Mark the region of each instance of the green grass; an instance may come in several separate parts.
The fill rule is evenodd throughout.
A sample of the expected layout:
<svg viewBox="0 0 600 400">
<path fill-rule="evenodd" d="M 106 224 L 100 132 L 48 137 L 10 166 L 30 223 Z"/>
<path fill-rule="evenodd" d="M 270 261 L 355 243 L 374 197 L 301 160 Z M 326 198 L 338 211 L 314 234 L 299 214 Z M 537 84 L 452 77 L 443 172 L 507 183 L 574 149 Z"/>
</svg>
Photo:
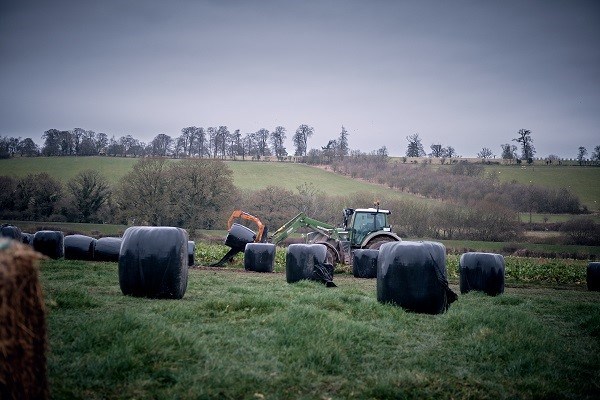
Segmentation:
<svg viewBox="0 0 600 400">
<path fill-rule="evenodd" d="M 132 398 L 177 399 L 221 398 L 226 399 L 274 399 L 283 398 L 316 399 L 468 398 L 479 399 L 522 398 L 597 398 L 600 393 L 600 293 L 572 290 L 507 288 L 505 295 L 492 298 L 473 292 L 459 297 L 446 314 L 434 316 L 408 313 L 397 307 L 376 302 L 375 281 L 336 275 L 337 288 L 328 289 L 318 283 L 304 282 L 288 285 L 283 274 L 260 274 L 229 271 L 191 270 L 186 295 L 181 301 L 150 300 L 123 296 L 119 289 L 116 264 L 67 261 L 45 261 L 40 269 L 48 311 L 49 354 L 48 369 L 53 399 L 128 399 Z"/>
<path fill-rule="evenodd" d="M 541 186 L 555 188 L 567 188 L 577 195 L 583 203 L 593 212 L 600 212 L 600 168 L 596 167 L 562 166 L 501 166 L 493 165 L 485 167 L 487 173 L 491 172 L 497 175 L 501 182 L 512 182 L 513 180 L 519 183 L 526 184 L 530 183 Z"/>
</svg>

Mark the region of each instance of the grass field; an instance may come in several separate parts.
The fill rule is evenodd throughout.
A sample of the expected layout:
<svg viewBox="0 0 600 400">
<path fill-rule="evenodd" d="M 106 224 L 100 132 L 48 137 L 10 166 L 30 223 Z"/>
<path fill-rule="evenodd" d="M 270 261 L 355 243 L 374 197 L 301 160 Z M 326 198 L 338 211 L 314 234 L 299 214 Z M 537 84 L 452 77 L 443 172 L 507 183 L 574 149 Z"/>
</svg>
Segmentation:
<svg viewBox="0 0 600 400">
<path fill-rule="evenodd" d="M 495 166 L 486 166 L 486 172 L 491 172 L 497 175 L 501 182 L 512 182 L 513 180 L 519 183 L 526 184 L 530 183 L 541 186 L 556 188 L 567 188 L 577 195 L 580 199 L 588 208 L 591 212 L 600 212 L 600 168 L 596 167 L 562 166 Z"/>
<path fill-rule="evenodd" d="M 337 288 L 328 289 L 317 283 L 286 284 L 284 274 L 260 274 L 235 271 L 191 270 L 186 295 L 181 301 L 150 300 L 123 296 L 119 290 L 117 264 L 68 261 L 47 261 L 42 264 L 41 275 L 48 311 L 49 352 L 48 369 L 53 399 L 115 399 L 136 398 L 169 399 L 221 398 L 226 399 L 357 399 L 436 398 L 504 399 L 511 398 L 593 399 L 600 397 L 600 293 L 574 290 L 507 288 L 503 296 L 489 297 L 476 293 L 461 295 L 446 314 L 434 316 L 408 313 L 397 307 L 376 302 L 375 281 L 336 275 Z"/>
</svg>

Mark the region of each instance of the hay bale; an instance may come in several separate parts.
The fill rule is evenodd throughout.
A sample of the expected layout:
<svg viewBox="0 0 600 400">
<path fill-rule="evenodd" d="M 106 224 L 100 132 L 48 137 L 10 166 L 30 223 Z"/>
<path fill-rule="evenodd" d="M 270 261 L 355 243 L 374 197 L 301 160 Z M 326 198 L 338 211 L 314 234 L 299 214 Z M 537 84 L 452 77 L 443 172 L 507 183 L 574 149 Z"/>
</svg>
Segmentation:
<svg viewBox="0 0 600 400">
<path fill-rule="evenodd" d="M 195 242 L 193 241 L 188 241 L 188 266 L 193 266 L 195 263 L 194 257 L 195 255 Z"/>
<path fill-rule="evenodd" d="M 445 262 L 445 248 L 441 243 L 433 242 L 421 242 L 404 241 L 384 243 L 380 248 L 377 265 L 377 300 L 383 303 L 389 302 L 398 305 L 406 310 L 419 313 L 436 314 L 442 313 L 448 309 L 450 304 L 457 299 L 456 294 L 450 290 L 448 286 Z"/>
<path fill-rule="evenodd" d="M 472 290 L 481 291 L 489 295 L 494 296 L 504 292 L 505 270 L 505 261 L 503 256 L 499 254 L 478 252 L 468 252 L 461 255 L 459 263 L 460 273 L 460 290 L 462 294 L 467 293 Z"/>
<path fill-rule="evenodd" d="M 2 224 L 0 227 L 0 237 L 4 237 L 19 241 L 21 241 L 22 240 L 21 231 L 19 228 L 13 225 L 9 224 Z"/>
<path fill-rule="evenodd" d="M 22 233 L 21 236 L 21 242 L 24 244 L 31 245 L 32 247 L 33 243 L 33 239 L 34 235 L 29 233 Z"/>
<path fill-rule="evenodd" d="M 246 244 L 254 242 L 256 238 L 256 233 L 249 228 L 239 224 L 233 223 L 226 237 L 225 241 L 225 245 L 230 247 L 233 249 L 238 249 L 242 252 L 245 248 Z"/>
<path fill-rule="evenodd" d="M 0 399 L 6 400 L 37 399 L 47 399 L 49 395 L 46 365 L 47 340 L 45 310 L 42 290 L 38 277 L 37 260 L 43 257 L 29 246 L 5 239 L 0 239 Z"/>
<path fill-rule="evenodd" d="M 249 243 L 245 245 L 244 258 L 244 267 L 246 271 L 263 272 L 273 272 L 276 252 L 276 247 L 274 244 L 266 243 Z"/>
<path fill-rule="evenodd" d="M 96 239 L 88 236 L 76 234 L 77 235 L 68 235 L 64 237 L 65 259 L 82 260 L 90 261 L 94 259 L 94 252 L 96 241 Z"/>
<path fill-rule="evenodd" d="M 320 244 L 292 244 L 288 246 L 286 253 L 286 279 L 288 283 L 293 283 L 302 280 L 312 280 L 324 283 L 329 287 L 334 287 L 333 278 L 333 265 L 326 263 L 327 251 L 327 246 Z"/>
<path fill-rule="evenodd" d="M 122 238 L 110 237 L 104 237 L 97 240 L 95 244 L 94 255 L 94 261 L 119 262 L 119 255 L 122 242 Z"/>
<path fill-rule="evenodd" d="M 188 273 L 188 234 L 184 229 L 173 227 L 129 227 L 124 234 L 119 259 L 119 282 L 123 294 L 139 297 L 157 298 L 180 299 L 184 296 L 187 287 Z"/>
<path fill-rule="evenodd" d="M 587 287 L 589 291 L 600 291 L 600 262 L 590 262 L 588 263 L 586 279 L 587 277 Z"/>
<path fill-rule="evenodd" d="M 58 231 L 46 231 L 39 231 L 34 234 L 33 243 L 34 250 L 35 250 L 53 259 L 58 259 L 64 257 L 64 236 L 62 232 Z"/>
<path fill-rule="evenodd" d="M 379 250 L 369 249 L 358 249 L 353 252 L 353 276 L 359 278 L 377 278 L 377 262 Z"/>
</svg>

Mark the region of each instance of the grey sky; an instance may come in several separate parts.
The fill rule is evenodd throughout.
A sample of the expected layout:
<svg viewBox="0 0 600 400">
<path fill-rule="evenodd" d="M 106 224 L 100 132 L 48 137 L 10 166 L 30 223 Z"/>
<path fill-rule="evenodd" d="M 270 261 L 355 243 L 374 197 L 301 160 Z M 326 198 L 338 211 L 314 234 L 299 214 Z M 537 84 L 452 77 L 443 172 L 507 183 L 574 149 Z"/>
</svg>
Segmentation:
<svg viewBox="0 0 600 400">
<path fill-rule="evenodd" d="M 0 4 L 0 135 L 30 137 L 39 142 L 43 130 L 81 127 L 119 136 L 130 134 L 146 143 L 160 132 L 176 137 L 184 126 L 226 126 L 244 133 L 285 126 L 289 140 L 300 123 L 316 128 L 308 148 L 322 146 L 339 135 L 343 124 L 350 133 L 350 148 L 370 151 L 386 145 L 391 155 L 405 154 L 408 134 L 419 133 L 427 151 L 432 143 L 453 146 L 461 156 L 473 156 L 485 146 L 499 156 L 501 144 L 510 142 L 520 128 L 531 129 L 538 157 L 553 154 L 575 158 L 578 146 L 587 146 L 589 153 L 600 141 L 600 1 L 324 1 L 43 1 L 3 0 Z M 294 152 L 290 139 L 287 150 Z"/>
</svg>

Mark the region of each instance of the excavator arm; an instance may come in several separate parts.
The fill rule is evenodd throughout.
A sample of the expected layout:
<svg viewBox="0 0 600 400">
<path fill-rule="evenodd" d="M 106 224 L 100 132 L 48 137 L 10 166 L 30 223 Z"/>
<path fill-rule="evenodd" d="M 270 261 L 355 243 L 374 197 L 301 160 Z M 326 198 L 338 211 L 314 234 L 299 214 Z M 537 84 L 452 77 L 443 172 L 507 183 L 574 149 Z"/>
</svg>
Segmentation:
<svg viewBox="0 0 600 400">
<path fill-rule="evenodd" d="M 329 224 L 307 217 L 305 213 L 301 212 L 274 232 L 272 236 L 269 238 L 271 243 L 278 244 L 285 239 L 292 233 L 299 228 L 304 227 L 308 227 L 325 235 L 332 236 L 336 230 L 335 227 Z"/>
</svg>

